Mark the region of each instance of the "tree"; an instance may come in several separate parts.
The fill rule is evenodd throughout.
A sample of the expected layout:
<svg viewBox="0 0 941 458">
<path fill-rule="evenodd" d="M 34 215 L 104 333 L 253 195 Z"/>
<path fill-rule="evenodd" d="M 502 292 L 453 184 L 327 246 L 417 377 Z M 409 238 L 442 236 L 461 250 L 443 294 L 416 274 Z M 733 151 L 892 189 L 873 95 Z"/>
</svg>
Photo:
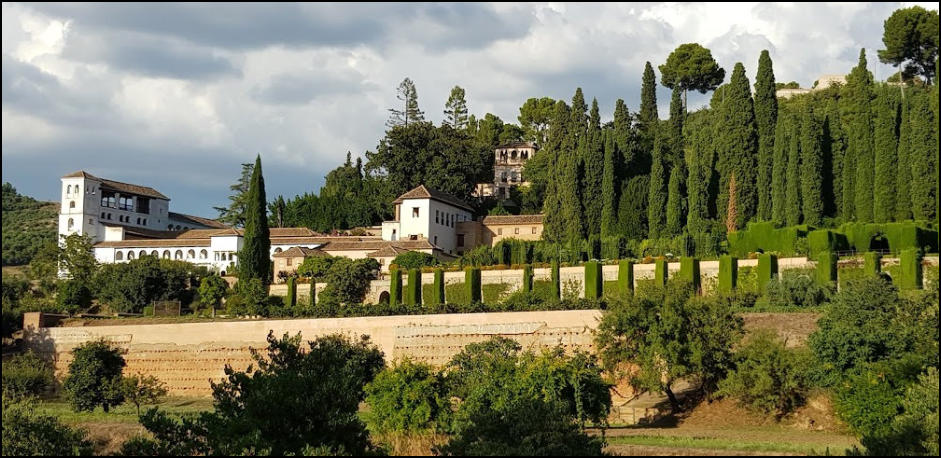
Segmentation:
<svg viewBox="0 0 941 458">
<path fill-rule="evenodd" d="M 803 223 L 813 226 L 818 226 L 822 223 L 824 214 L 823 173 L 824 163 L 822 155 L 820 125 L 815 117 L 810 103 L 805 103 L 802 108 L 801 123 L 800 155 L 801 159 L 801 193 Z"/>
<path fill-rule="evenodd" d="M 60 283 L 57 291 L 56 300 L 56 304 L 58 309 L 71 315 L 81 310 L 86 310 L 91 306 L 92 300 L 92 293 L 86 285 L 75 280 L 65 280 Z"/>
<path fill-rule="evenodd" d="M 270 239 L 266 209 L 265 186 L 259 154 L 253 168 L 251 184 L 246 205 L 245 227 L 243 239 L 243 247 L 238 256 L 239 277 L 240 281 L 257 278 L 265 285 L 271 283 Z"/>
<path fill-rule="evenodd" d="M 464 89 L 459 86 L 455 86 L 452 89 L 444 110 L 445 118 L 443 123 L 457 129 L 465 129 L 468 124 L 468 110 L 466 104 Z"/>
<path fill-rule="evenodd" d="M 556 101 L 548 97 L 530 98 L 519 109 L 520 113 L 518 119 L 520 126 L 523 130 L 525 139 L 534 142 L 540 146 L 546 145 L 548 138 L 548 132 L 554 112 Z"/>
<path fill-rule="evenodd" d="M 602 134 L 604 141 L 604 161 L 601 193 L 602 201 L 601 226 L 601 237 L 607 237 L 617 234 L 618 218 L 617 211 L 619 203 L 619 198 L 620 184 L 617 180 L 617 152 L 615 144 L 615 133 L 613 129 L 605 129 Z"/>
<path fill-rule="evenodd" d="M 72 352 L 73 358 L 69 365 L 68 375 L 63 384 L 66 394 L 74 411 L 91 411 L 100 406 L 107 413 L 112 406 L 120 405 L 124 400 L 119 386 L 123 369 L 126 364 L 120 349 L 115 347 L 103 340 L 86 342 L 74 348 Z"/>
<path fill-rule="evenodd" d="M 713 58 L 710 51 L 697 43 L 687 43 L 679 46 L 669 56 L 666 63 L 659 67 L 661 74 L 661 84 L 671 89 L 679 88 L 683 94 L 683 108 L 687 107 L 687 91 L 691 89 L 704 94 L 708 91 L 714 90 L 724 81 L 725 71 L 716 62 Z"/>
<path fill-rule="evenodd" d="M 899 138 L 897 154 L 896 184 L 912 183 L 912 168 L 910 160 L 911 156 L 912 136 L 912 128 L 910 114 L 910 99 L 901 101 L 900 107 Z M 910 186 L 901 185 L 895 187 L 896 193 L 895 200 L 896 204 L 895 209 L 895 219 L 898 221 L 904 221 L 912 218 L 912 204 L 910 190 Z"/>
<path fill-rule="evenodd" d="M 758 132 L 758 165 L 757 182 L 758 198 L 757 217 L 762 220 L 772 220 L 772 191 L 775 138 L 777 124 L 778 110 L 774 76 L 771 59 L 768 50 L 763 50 L 759 59 L 755 88 L 754 100 L 756 124 Z"/>
<path fill-rule="evenodd" d="M 390 117 L 386 124 L 390 128 L 401 126 L 406 128 L 412 123 L 420 122 L 424 121 L 423 112 L 418 108 L 417 91 L 415 85 L 410 78 L 406 77 L 400 84 L 397 89 L 397 99 L 401 101 L 403 105 L 401 110 L 394 108 L 389 108 Z"/>
<path fill-rule="evenodd" d="M 31 351 L 5 358 L 2 363 L 2 391 L 4 404 L 26 398 L 39 396 L 49 389 L 55 386 L 54 371 L 52 365 Z"/>
<path fill-rule="evenodd" d="M 896 180 L 899 166 L 897 162 L 899 109 L 898 99 L 894 95 L 886 86 L 880 86 L 873 104 L 874 150 L 873 218 L 876 223 L 891 222 L 895 214 Z"/>
<path fill-rule="evenodd" d="M 686 217 L 687 212 L 686 205 L 686 201 L 683 195 L 682 188 L 683 175 L 682 168 L 676 167 L 670 175 L 668 189 L 668 197 L 666 211 L 666 221 L 665 230 L 667 234 L 672 236 L 681 235 L 686 224 Z"/>
<path fill-rule="evenodd" d="M 830 163 L 830 193 L 832 200 L 828 214 L 844 217 L 848 210 L 851 214 L 852 206 L 845 208 L 846 200 L 844 182 L 847 176 L 846 171 L 846 141 L 843 127 L 840 116 L 839 104 L 837 100 L 832 99 L 827 102 L 826 116 L 824 122 L 824 129 L 826 133 L 825 142 L 825 157 L 829 157 Z"/>
<path fill-rule="evenodd" d="M 123 377 L 120 382 L 120 389 L 125 401 L 129 402 L 135 405 L 139 417 L 140 415 L 140 409 L 141 405 L 150 404 L 156 404 L 162 397 L 166 396 L 167 392 L 166 385 L 152 375 L 145 376 L 142 374 L 138 374 L 128 377 Z"/>
<path fill-rule="evenodd" d="M 32 402 L 15 402 L 4 399 L 2 409 L 2 448 L 4 456 L 91 456 L 93 451 L 93 444 L 87 437 L 87 431 L 80 429 L 73 429 L 59 421 L 56 417 L 40 413 Z"/>
<path fill-rule="evenodd" d="M 663 135 L 659 131 L 655 134 L 649 185 L 647 215 L 649 238 L 654 239 L 665 235 L 666 217 L 665 213 L 668 197 L 667 193 L 668 179 Z"/>
<path fill-rule="evenodd" d="M 230 203 L 228 207 L 213 207 L 219 214 L 218 221 L 234 227 L 243 227 L 245 223 L 245 214 L 248 203 L 248 195 L 253 169 L 253 164 L 249 163 L 243 163 L 239 180 L 229 188 L 234 193 L 229 196 Z"/>
<path fill-rule="evenodd" d="M 787 225 L 798 225 L 802 220 L 801 172 L 800 130 L 799 121 L 795 115 L 789 115 L 789 128 L 787 137 L 789 141 L 788 146 L 788 155 L 786 177 L 785 221 Z"/>
<path fill-rule="evenodd" d="M 706 110 L 701 110 L 690 114 L 684 126 L 684 135 L 686 139 L 686 155 L 688 166 L 687 194 L 688 198 L 687 229 L 690 234 L 702 235 L 710 233 L 711 205 L 715 196 L 711 191 L 710 187 L 713 177 L 715 158 L 713 147 L 713 120 L 712 113 Z"/>
<path fill-rule="evenodd" d="M 915 75 L 923 76 L 929 84 L 933 81 L 935 74 L 935 62 L 938 56 L 939 36 L 939 17 L 937 11 L 924 10 L 920 5 L 896 10 L 884 23 L 883 43 L 886 48 L 878 51 L 878 56 L 881 62 L 891 64 L 895 67 L 901 67 L 908 62 L 902 69 L 903 79 L 909 79 Z"/>
<path fill-rule="evenodd" d="M 619 203 L 618 214 L 619 232 L 631 240 L 642 240 L 648 236 L 648 224 L 647 217 L 648 213 L 649 175 L 638 175 L 628 180 L 622 187 L 620 195 L 622 196 Z"/>
<path fill-rule="evenodd" d="M 656 90 L 656 76 L 649 60 L 645 65 L 645 69 L 642 78 L 641 97 L 641 101 L 637 117 L 637 126 L 641 142 L 640 151 L 652 151 L 655 135 L 655 130 L 658 126 L 659 118 L 658 114 Z"/>
<path fill-rule="evenodd" d="M 324 277 L 324 281 L 327 285 L 317 297 L 320 302 L 326 304 L 355 304 L 362 303 L 371 281 L 379 270 L 379 263 L 374 259 L 368 258 L 353 260 L 343 257 L 337 257 Z"/>
<path fill-rule="evenodd" d="M 269 203 L 268 209 L 271 215 L 272 220 L 271 223 L 278 228 L 285 227 L 284 220 L 285 222 L 284 216 L 286 204 L 282 195 L 280 195 L 273 202 Z M 350 154 L 348 151 L 348 160 Z"/>
<path fill-rule="evenodd" d="M 199 304 L 203 307 L 214 309 L 219 306 L 222 298 L 224 298 L 229 288 L 228 282 L 220 276 L 213 275 L 209 275 L 200 280 L 198 291 Z"/>
<path fill-rule="evenodd" d="M 788 135 L 790 131 L 788 124 L 789 118 L 783 114 L 777 118 L 775 131 L 771 187 L 771 202 L 772 212 L 771 221 L 778 225 L 784 225 L 786 221 L 787 199 L 787 189 L 788 182 L 787 178 L 788 166 L 789 145 L 790 141 Z"/>
<path fill-rule="evenodd" d="M 872 74 L 867 68 L 865 49 L 861 49 L 858 64 L 847 77 L 846 96 L 841 100 L 846 100 L 845 110 L 842 116 L 849 127 L 849 146 L 847 155 L 854 157 L 855 167 L 854 212 L 855 220 L 862 222 L 873 222 L 873 217 L 874 165 L 871 103 L 874 97 L 872 88 L 873 84 Z M 848 172 L 844 169 L 844 175 Z"/>
<path fill-rule="evenodd" d="M 938 431 L 939 415 L 939 377 L 937 368 L 929 367 L 926 372 L 918 377 L 918 381 L 907 388 L 904 397 L 900 403 L 902 413 L 892 419 L 888 434 L 876 435 L 864 434 L 860 441 L 870 456 L 887 456 L 891 455 L 908 456 L 937 456 L 939 449 Z"/>
<path fill-rule="evenodd" d="M 93 244 L 91 239 L 88 235 L 72 234 L 64 237 L 58 251 L 58 259 L 59 269 L 67 273 L 68 277 L 73 281 L 90 288 L 92 279 L 98 267 L 98 263 L 93 253 Z"/>
<path fill-rule="evenodd" d="M 602 210 L 603 194 L 602 190 L 605 160 L 604 143 L 603 135 L 600 123 L 600 114 L 597 99 L 593 99 L 590 112 L 588 129 L 585 140 L 584 154 L 582 158 L 584 171 L 581 186 L 582 192 L 580 196 L 585 232 L 588 236 L 601 234 Z"/>
<path fill-rule="evenodd" d="M 912 214 L 916 220 L 935 220 L 938 215 L 938 180 L 939 176 L 938 153 L 938 138 L 936 110 L 932 108 L 932 103 L 937 104 L 933 99 L 938 97 L 936 90 L 934 93 L 919 94 L 912 98 L 911 115 L 911 145 L 909 162 L 911 167 L 911 190 Z"/>
<path fill-rule="evenodd" d="M 382 371 L 365 387 L 366 401 L 370 408 L 367 420 L 372 430 L 382 432 L 418 432 L 430 430 L 446 430 L 448 426 L 449 416 L 451 406 L 443 375 L 434 371 L 431 366 L 406 359 L 391 367 Z"/>
<path fill-rule="evenodd" d="M 679 411 L 681 407 L 673 391 L 675 381 L 685 378 L 699 380 L 703 392 L 712 392 L 731 366 L 733 354 L 732 347 L 742 335 L 742 320 L 726 305 L 715 299 L 708 299 L 696 296 L 692 285 L 681 282 L 672 282 L 665 287 L 657 287 L 633 296 L 625 303 L 617 305 L 605 312 L 599 325 L 595 342 L 606 370 L 619 375 L 628 372 L 633 386 L 639 389 L 666 393 L 674 411 Z M 627 368 L 632 365 L 638 366 L 636 372 Z"/>
<path fill-rule="evenodd" d="M 735 228 L 743 228 L 746 222 L 754 218 L 757 207 L 757 163 L 758 145 L 753 102 L 751 97 L 750 86 L 742 63 L 736 63 L 730 82 L 722 94 L 723 101 L 718 108 L 716 151 L 718 156 L 719 190 L 717 206 L 720 214 L 728 214 L 727 208 L 732 197 L 729 193 L 729 181 L 733 174 L 736 178 L 736 196 L 737 212 Z"/>
</svg>

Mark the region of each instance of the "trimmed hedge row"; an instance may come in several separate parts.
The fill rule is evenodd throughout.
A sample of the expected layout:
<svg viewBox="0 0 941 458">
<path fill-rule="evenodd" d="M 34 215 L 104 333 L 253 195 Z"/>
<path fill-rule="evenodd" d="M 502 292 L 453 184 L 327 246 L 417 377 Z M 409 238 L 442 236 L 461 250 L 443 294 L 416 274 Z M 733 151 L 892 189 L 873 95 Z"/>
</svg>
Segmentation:
<svg viewBox="0 0 941 458">
<path fill-rule="evenodd" d="M 836 229 L 818 229 L 805 225 L 776 228 L 772 222 L 750 222 L 745 230 L 727 234 L 729 255 L 742 257 L 754 252 L 774 252 L 780 255 L 789 256 L 801 253 L 804 249 L 811 258 L 818 258 L 821 253 L 853 250 L 859 252 L 865 252 L 878 248 L 872 243 L 883 238 L 889 251 L 898 252 L 908 249 L 926 249 L 932 252 L 938 251 L 938 232 L 925 222 L 910 221 L 906 222 L 876 223 L 844 223 Z"/>
</svg>

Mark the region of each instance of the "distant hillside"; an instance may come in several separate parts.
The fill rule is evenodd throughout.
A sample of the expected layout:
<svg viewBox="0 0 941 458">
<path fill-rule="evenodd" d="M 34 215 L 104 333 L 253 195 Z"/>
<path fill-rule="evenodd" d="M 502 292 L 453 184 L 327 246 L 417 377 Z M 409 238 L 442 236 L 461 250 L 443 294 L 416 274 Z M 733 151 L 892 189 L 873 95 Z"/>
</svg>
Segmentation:
<svg viewBox="0 0 941 458">
<path fill-rule="evenodd" d="M 11 183 L 4 183 L 2 187 L 2 262 L 3 266 L 28 264 L 33 257 L 43 245 L 56 240 L 58 207 L 56 203 L 38 201 L 28 196 L 20 195 Z"/>
</svg>

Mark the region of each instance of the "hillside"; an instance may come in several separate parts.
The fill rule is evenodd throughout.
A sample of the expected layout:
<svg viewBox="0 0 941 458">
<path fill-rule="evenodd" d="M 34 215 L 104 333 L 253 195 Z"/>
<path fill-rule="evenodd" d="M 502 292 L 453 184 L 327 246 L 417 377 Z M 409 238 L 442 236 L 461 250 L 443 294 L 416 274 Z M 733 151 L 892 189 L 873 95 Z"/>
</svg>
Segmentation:
<svg viewBox="0 0 941 458">
<path fill-rule="evenodd" d="M 2 189 L 2 262 L 3 266 L 28 264 L 33 257 L 44 244 L 55 241 L 57 228 L 57 203 L 38 201 L 30 197 L 19 194 L 11 183 L 4 183 Z"/>
</svg>

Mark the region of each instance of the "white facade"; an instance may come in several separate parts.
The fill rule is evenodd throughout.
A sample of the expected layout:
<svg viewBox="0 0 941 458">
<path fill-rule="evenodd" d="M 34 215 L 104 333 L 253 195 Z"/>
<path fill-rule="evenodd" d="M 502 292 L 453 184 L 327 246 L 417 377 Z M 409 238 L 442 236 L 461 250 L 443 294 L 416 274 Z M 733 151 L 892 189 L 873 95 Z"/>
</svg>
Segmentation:
<svg viewBox="0 0 941 458">
<path fill-rule="evenodd" d="M 109 185 L 112 181 L 99 179 L 82 172 L 61 178 L 61 198 L 59 220 L 59 235 L 81 234 L 90 236 L 94 242 L 105 240 L 106 227 L 110 225 L 119 225 L 151 230 L 166 230 L 170 222 L 169 213 L 169 199 L 152 195 L 144 195 L 124 190 L 119 190 Z"/>
<path fill-rule="evenodd" d="M 396 206 L 397 221 L 383 223 L 382 238 L 389 241 L 426 239 L 434 246 L 449 254 L 455 254 L 457 249 L 456 227 L 458 223 L 474 219 L 471 212 L 463 208 L 432 198 L 404 198 Z"/>
</svg>

